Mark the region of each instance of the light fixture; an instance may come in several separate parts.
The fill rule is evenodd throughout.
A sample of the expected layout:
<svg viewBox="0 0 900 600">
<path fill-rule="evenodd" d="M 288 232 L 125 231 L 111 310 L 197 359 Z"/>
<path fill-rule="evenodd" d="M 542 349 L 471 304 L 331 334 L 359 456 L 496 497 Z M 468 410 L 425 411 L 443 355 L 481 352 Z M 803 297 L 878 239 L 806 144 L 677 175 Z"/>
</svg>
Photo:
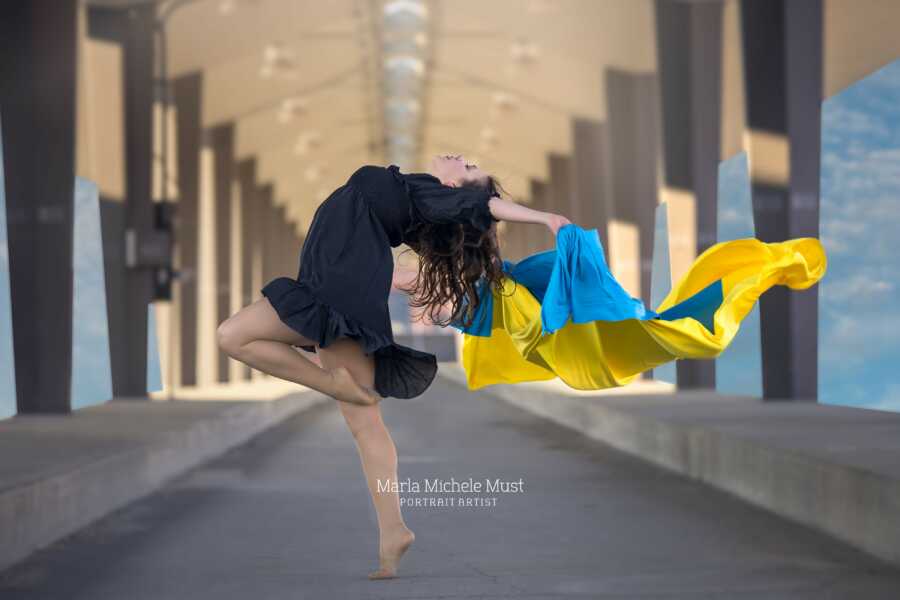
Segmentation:
<svg viewBox="0 0 900 600">
<path fill-rule="evenodd" d="M 534 42 L 519 38 L 510 45 L 510 54 L 513 61 L 520 64 L 535 63 L 540 53 L 538 45 Z"/>
<path fill-rule="evenodd" d="M 420 0 L 393 0 L 384 3 L 382 10 L 381 37 L 379 46 L 383 52 L 381 80 L 383 92 L 384 151 L 387 160 L 404 168 L 420 153 L 422 101 L 427 64 L 428 35 L 427 31 L 428 7 Z"/>
<path fill-rule="evenodd" d="M 221 0 L 219 3 L 219 12 L 224 15 L 229 15 L 233 13 L 236 7 L 236 0 Z"/>
<path fill-rule="evenodd" d="M 420 25 L 428 16 L 428 10 L 426 6 L 420 2 L 415 0 L 394 0 L 386 3 L 383 7 L 383 13 L 385 21 L 389 22 L 393 27 L 409 24 Z"/>
<path fill-rule="evenodd" d="M 424 75 L 424 61 L 417 57 L 405 55 L 387 57 L 384 62 L 385 69 L 389 72 L 394 73 L 401 73 L 413 76 L 420 77 Z"/>
<path fill-rule="evenodd" d="M 512 94 L 502 91 L 497 91 L 492 94 L 492 108 L 500 112 L 510 112 L 518 108 L 520 102 L 518 98 Z"/>
<path fill-rule="evenodd" d="M 537 15 L 548 14 L 558 12 L 559 6 L 549 0 L 530 0 L 527 6 L 526 11 L 527 13 Z"/>
<path fill-rule="evenodd" d="M 283 123 L 289 122 L 301 116 L 307 112 L 308 101 L 304 98 L 298 97 L 286 98 L 281 102 L 278 114 L 278 120 Z"/>
<path fill-rule="evenodd" d="M 289 78 L 296 77 L 296 58 L 294 52 L 281 42 L 275 42 L 265 45 L 263 53 L 263 63 L 260 68 L 259 75 L 264 78 L 269 78 L 276 75 Z"/>
<path fill-rule="evenodd" d="M 305 169 L 304 174 L 307 181 L 312 182 L 318 181 L 322 176 L 327 169 L 324 165 L 311 165 Z"/>
<path fill-rule="evenodd" d="M 294 153 L 298 156 L 306 156 L 313 148 L 318 147 L 321 143 L 321 135 L 317 132 L 305 132 L 299 136 L 294 146 Z"/>
</svg>

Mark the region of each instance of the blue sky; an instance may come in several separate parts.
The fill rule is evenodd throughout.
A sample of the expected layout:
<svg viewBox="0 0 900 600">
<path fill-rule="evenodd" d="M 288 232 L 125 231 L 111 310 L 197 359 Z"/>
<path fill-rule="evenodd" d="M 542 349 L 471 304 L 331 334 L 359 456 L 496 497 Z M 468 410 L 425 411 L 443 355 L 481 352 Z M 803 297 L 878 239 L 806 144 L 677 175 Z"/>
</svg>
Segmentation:
<svg viewBox="0 0 900 600">
<path fill-rule="evenodd" d="M 2 146 L 2 135 L 0 135 L 0 419 L 10 417 L 16 413 L 16 396 L 11 314 L 9 309 L 10 304 L 9 263 L 7 237 L 5 190 L 4 177 L 4 166 Z M 0 131 L 2 131 L 2 121 L 0 121 Z"/>
<path fill-rule="evenodd" d="M 94 183 L 76 176 L 75 183 L 75 196 L 73 282 L 74 289 L 73 318 L 73 373 L 71 386 L 72 406 L 76 409 L 110 399 L 112 394 L 106 295 L 103 268 L 102 241 L 100 221 L 99 191 Z"/>
<path fill-rule="evenodd" d="M 900 264 L 897 258 L 900 223 L 900 64 L 898 60 L 826 101 L 823 107 L 821 213 L 820 237 L 828 255 L 828 272 L 820 284 L 820 346 L 819 372 L 820 402 L 900 411 L 900 377 L 896 363 L 900 355 L 900 315 L 891 308 L 899 298 Z"/>
</svg>

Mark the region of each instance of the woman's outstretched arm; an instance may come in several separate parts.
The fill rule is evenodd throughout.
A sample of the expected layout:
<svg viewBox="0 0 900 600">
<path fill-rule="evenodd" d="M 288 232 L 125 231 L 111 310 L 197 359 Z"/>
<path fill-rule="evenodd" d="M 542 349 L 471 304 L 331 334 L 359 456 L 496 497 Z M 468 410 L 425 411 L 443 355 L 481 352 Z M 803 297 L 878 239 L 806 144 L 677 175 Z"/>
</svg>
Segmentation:
<svg viewBox="0 0 900 600">
<path fill-rule="evenodd" d="M 548 226 L 555 235 L 560 226 L 571 222 L 566 217 L 554 213 L 536 210 L 524 205 L 503 199 L 499 197 L 490 197 L 488 205 L 491 213 L 497 219 L 518 222 L 541 224 Z"/>
</svg>

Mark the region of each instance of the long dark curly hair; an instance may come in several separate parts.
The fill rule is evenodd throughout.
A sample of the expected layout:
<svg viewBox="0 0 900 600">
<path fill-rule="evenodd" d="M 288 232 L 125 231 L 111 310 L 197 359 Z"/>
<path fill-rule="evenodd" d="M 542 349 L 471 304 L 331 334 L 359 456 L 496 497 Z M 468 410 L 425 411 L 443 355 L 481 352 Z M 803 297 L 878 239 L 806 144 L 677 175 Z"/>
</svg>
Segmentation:
<svg viewBox="0 0 900 600">
<path fill-rule="evenodd" d="M 497 222 L 493 221 L 489 229 L 483 232 L 469 224 L 446 224 L 420 223 L 407 239 L 407 245 L 419 256 L 417 277 L 410 288 L 399 288 L 410 294 L 410 307 L 425 309 L 416 320 L 420 320 L 426 315 L 433 324 L 444 327 L 457 320 L 464 327 L 470 327 L 481 301 L 476 286 L 481 278 L 485 279 L 488 287 L 484 288 L 487 292 L 499 288 L 502 271 L 502 262 L 497 235 Z M 508 194 L 495 177 L 488 175 L 485 182 L 470 181 L 459 186 L 464 188 L 487 189 L 492 197 L 502 197 L 501 193 Z M 449 305 L 449 317 L 441 318 L 441 312 Z"/>
</svg>

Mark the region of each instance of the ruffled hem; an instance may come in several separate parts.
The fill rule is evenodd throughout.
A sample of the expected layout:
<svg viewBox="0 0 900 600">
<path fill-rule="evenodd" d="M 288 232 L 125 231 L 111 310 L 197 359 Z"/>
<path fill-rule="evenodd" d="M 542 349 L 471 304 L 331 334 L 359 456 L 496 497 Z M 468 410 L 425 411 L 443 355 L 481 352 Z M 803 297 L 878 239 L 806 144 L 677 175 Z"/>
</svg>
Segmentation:
<svg viewBox="0 0 900 600">
<path fill-rule="evenodd" d="M 375 388 L 382 397 L 412 398 L 421 394 L 429 387 L 437 373 L 437 360 L 435 355 L 404 346 L 395 343 L 391 334 L 382 333 L 366 326 L 319 301 L 303 282 L 286 277 L 277 277 L 263 287 L 261 291 L 268 299 L 282 321 L 303 336 L 315 341 L 318 346 L 326 347 L 339 338 L 346 337 L 360 340 L 366 354 L 375 354 Z M 315 352 L 315 345 L 303 345 L 298 347 L 309 352 Z"/>
<path fill-rule="evenodd" d="M 391 164 L 387 168 L 404 188 L 409 201 L 409 224 L 403 235 L 413 232 L 422 222 L 441 224 L 467 223 L 481 231 L 487 231 L 493 223 L 499 221 L 490 211 L 489 202 L 491 195 L 487 190 L 468 188 L 456 188 L 442 184 L 440 179 L 428 173 L 402 173 L 397 165 Z"/>
</svg>

